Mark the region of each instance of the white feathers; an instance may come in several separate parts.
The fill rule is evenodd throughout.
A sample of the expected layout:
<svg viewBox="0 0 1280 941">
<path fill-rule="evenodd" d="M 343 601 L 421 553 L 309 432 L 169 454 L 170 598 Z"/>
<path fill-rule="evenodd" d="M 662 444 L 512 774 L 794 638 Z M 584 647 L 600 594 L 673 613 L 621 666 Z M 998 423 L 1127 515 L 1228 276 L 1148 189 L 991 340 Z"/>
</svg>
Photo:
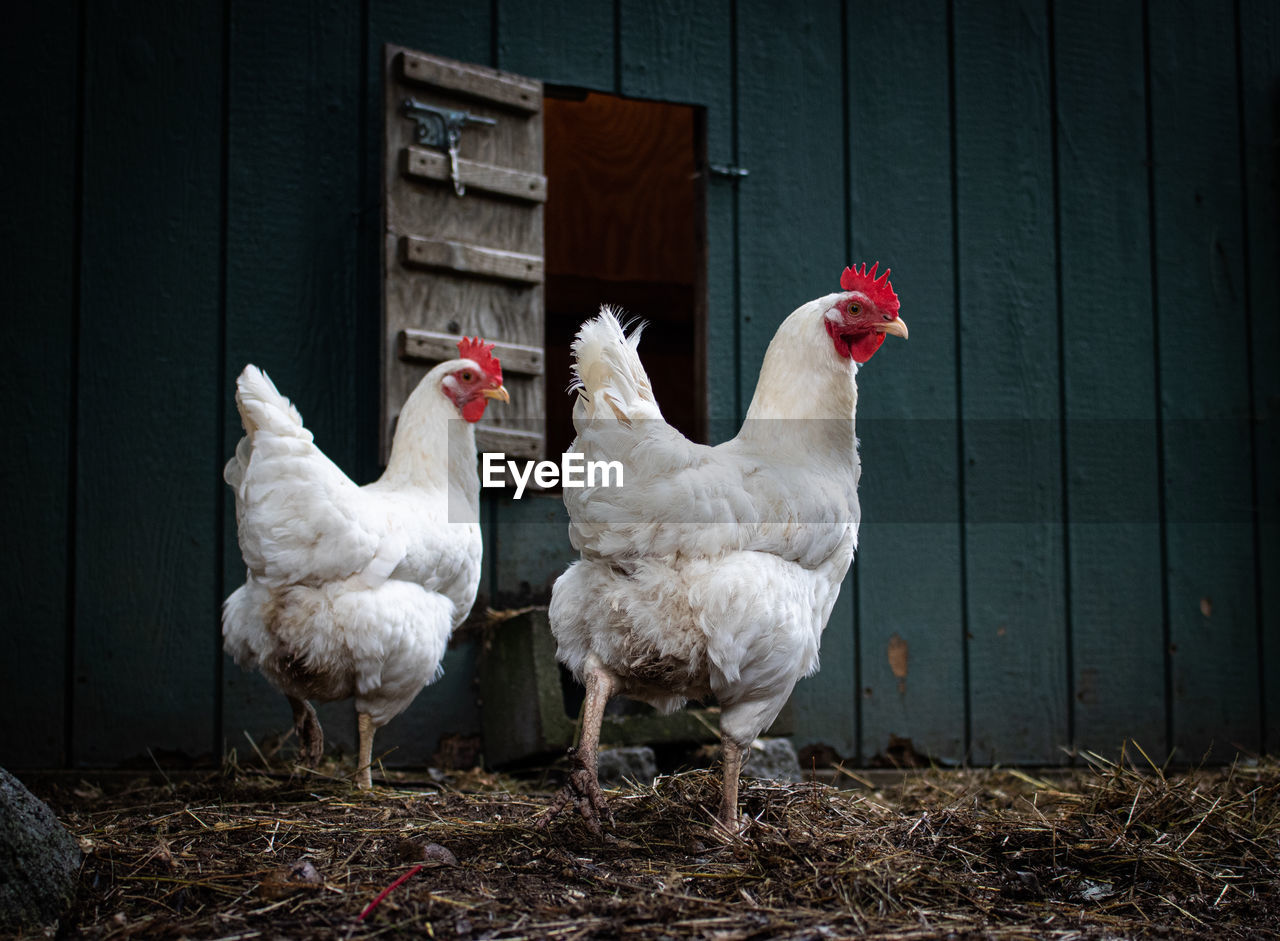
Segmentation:
<svg viewBox="0 0 1280 941">
<path fill-rule="evenodd" d="M 246 366 L 237 380 L 236 402 L 247 435 L 251 437 L 260 429 L 268 430 L 275 434 L 299 437 L 311 442 L 313 436 L 303 425 L 301 415 L 288 399 L 280 394 L 265 372 L 251 364 Z"/>
<path fill-rule="evenodd" d="M 463 501 L 476 492 L 474 436 L 469 427 L 449 434 L 449 421 L 459 419 L 451 401 L 439 393 L 413 396 L 402 414 L 398 436 L 414 436 L 413 446 L 399 448 L 398 477 L 359 488 L 316 447 L 299 414 L 262 371 L 251 365 L 238 378 L 236 400 L 246 432 L 223 474 L 235 494 L 239 541 L 247 569 L 246 583 L 223 604 L 224 647 L 242 666 L 258 668 L 287 695 L 328 701 L 355 695 L 358 709 L 371 715 L 376 728 L 404 709 L 422 687 L 436 676 L 449 634 L 468 613 L 478 586 L 481 550 L 478 525 L 450 522 L 450 498 Z M 472 475 L 471 486 L 449 487 L 453 473 Z M 441 376 L 434 369 L 423 382 L 439 383 Z M 464 507 L 455 507 L 458 517 L 475 519 Z"/>
<path fill-rule="evenodd" d="M 561 661 L 581 677 L 589 663 L 598 662 L 618 677 L 624 693 L 667 709 L 713 693 L 722 707 L 722 729 L 740 742 L 749 742 L 775 717 L 798 678 L 817 669 L 819 639 L 852 558 L 858 519 L 853 367 L 836 356 L 822 323 L 822 301 L 802 306 L 782 324 L 766 356 L 748 421 L 735 439 L 715 448 L 692 443 L 663 420 L 638 354 L 639 330 L 627 336 L 615 313 L 607 308 L 582 327 L 573 346 L 580 394 L 573 413 L 577 438 L 570 448 L 591 461 L 620 461 L 625 469 L 625 486 L 564 490 L 572 541 L 583 557 L 555 582 L 549 616 Z"/>
<path fill-rule="evenodd" d="M 608 307 L 602 307 L 600 315 L 582 326 L 573 344 L 575 387 L 581 391 L 574 413 L 575 427 L 580 419 L 587 420 L 598 418 L 616 419 L 627 423 L 645 419 L 660 420 L 662 415 L 654 398 L 650 382 L 638 356 L 638 347 L 643 325 L 636 326 L 628 337 L 615 311 Z"/>
<path fill-rule="evenodd" d="M 616 316 L 608 307 L 582 327 L 573 347 L 580 360 L 574 365 L 582 384 L 573 420 L 578 436 L 568 450 L 582 453 L 586 462 L 620 462 L 624 468 L 625 487 L 586 487 L 563 492 L 571 520 L 570 539 L 585 558 L 614 559 L 715 556 L 731 550 L 765 551 L 812 568 L 828 558 L 845 540 L 846 521 L 857 527 L 856 479 L 857 465 L 852 416 L 852 380 L 850 371 L 816 369 L 798 357 L 791 365 L 780 363 L 773 346 L 785 347 L 793 334 L 804 336 L 821 313 L 808 304 L 796 314 L 813 309 L 811 317 L 790 317 L 775 339 L 760 378 L 756 399 L 785 400 L 797 374 L 805 377 L 805 394 L 791 407 L 796 417 L 750 419 L 736 439 L 714 448 L 693 443 L 663 420 L 637 352 L 638 330 L 626 337 Z M 845 411 L 843 418 L 830 418 L 828 398 Z M 819 325 L 818 353 L 831 350 Z M 819 402 L 813 417 L 802 409 Z"/>
</svg>

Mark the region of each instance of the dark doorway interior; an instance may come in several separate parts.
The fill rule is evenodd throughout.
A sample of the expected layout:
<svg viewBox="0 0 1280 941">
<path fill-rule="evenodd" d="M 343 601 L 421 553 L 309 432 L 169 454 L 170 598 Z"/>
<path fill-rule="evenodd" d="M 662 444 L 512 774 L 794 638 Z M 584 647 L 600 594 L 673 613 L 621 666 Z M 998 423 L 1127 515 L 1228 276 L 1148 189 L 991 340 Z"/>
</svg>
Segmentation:
<svg viewBox="0 0 1280 941">
<path fill-rule="evenodd" d="M 702 108 L 549 88 L 544 103 L 545 170 L 549 181 L 545 223 L 546 294 L 547 454 L 561 454 L 572 441 L 571 402 L 566 392 L 570 378 L 570 345 L 579 325 L 607 303 L 648 324 L 640 352 L 665 418 L 694 441 L 705 441 L 706 403 L 704 374 L 705 294 L 704 124 Z"/>
</svg>

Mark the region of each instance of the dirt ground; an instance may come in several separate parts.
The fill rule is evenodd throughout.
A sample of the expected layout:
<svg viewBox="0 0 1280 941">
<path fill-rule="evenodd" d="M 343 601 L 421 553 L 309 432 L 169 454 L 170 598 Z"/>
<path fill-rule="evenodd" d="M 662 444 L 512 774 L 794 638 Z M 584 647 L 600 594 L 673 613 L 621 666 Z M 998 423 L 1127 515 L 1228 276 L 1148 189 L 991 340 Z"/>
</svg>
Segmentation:
<svg viewBox="0 0 1280 941">
<path fill-rule="evenodd" d="M 459 939 L 699 938 L 714 941 L 760 938 L 1280 938 L 1280 765 L 1274 762 L 1168 775 L 1145 763 L 1113 765 L 1097 759 L 1092 768 L 1047 779 L 1019 771 L 911 771 L 888 783 L 843 774 L 840 786 L 743 781 L 742 807 L 754 819 L 740 838 L 724 842 L 710 824 L 719 791 L 716 772 L 693 771 L 610 792 L 616 823 L 599 839 L 568 811 L 543 832 L 533 826 L 551 795 L 519 781 L 474 772 L 357 790 L 338 777 L 269 775 L 236 769 L 178 780 L 162 774 L 106 781 L 62 777 L 30 782 L 80 840 L 85 855 L 78 904 L 56 933 L 65 938 L 326 938 L 421 937 Z"/>
</svg>

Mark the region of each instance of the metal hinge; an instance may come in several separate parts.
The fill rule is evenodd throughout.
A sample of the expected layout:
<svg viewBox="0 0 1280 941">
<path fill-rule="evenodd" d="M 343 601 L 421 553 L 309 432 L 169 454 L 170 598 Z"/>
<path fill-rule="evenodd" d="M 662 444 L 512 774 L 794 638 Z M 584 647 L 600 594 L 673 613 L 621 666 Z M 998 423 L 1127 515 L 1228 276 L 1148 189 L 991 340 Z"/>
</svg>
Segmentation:
<svg viewBox="0 0 1280 941">
<path fill-rule="evenodd" d="M 450 173 L 456 195 L 463 196 L 466 190 L 459 176 L 458 162 L 462 129 L 468 125 L 479 125 L 494 126 L 498 122 L 494 119 L 478 116 L 466 111 L 444 109 L 422 103 L 411 97 L 402 101 L 401 114 L 415 122 L 415 142 L 421 145 L 446 151 L 450 159 Z"/>
</svg>

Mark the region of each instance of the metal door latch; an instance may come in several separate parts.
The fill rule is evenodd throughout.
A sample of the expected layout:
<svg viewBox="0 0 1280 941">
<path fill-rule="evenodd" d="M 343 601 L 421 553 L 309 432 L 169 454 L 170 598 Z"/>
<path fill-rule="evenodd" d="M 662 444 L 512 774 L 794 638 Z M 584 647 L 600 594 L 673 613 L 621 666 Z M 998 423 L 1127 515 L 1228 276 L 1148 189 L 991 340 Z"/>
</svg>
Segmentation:
<svg viewBox="0 0 1280 941">
<path fill-rule="evenodd" d="M 415 122 L 415 140 L 418 144 L 446 151 L 450 159 L 450 173 L 456 195 L 463 196 L 466 188 L 460 180 L 458 161 L 462 129 L 468 125 L 479 125 L 494 126 L 498 122 L 494 119 L 478 116 L 466 111 L 444 109 L 422 103 L 412 98 L 407 98 L 401 104 L 401 114 Z"/>
</svg>

